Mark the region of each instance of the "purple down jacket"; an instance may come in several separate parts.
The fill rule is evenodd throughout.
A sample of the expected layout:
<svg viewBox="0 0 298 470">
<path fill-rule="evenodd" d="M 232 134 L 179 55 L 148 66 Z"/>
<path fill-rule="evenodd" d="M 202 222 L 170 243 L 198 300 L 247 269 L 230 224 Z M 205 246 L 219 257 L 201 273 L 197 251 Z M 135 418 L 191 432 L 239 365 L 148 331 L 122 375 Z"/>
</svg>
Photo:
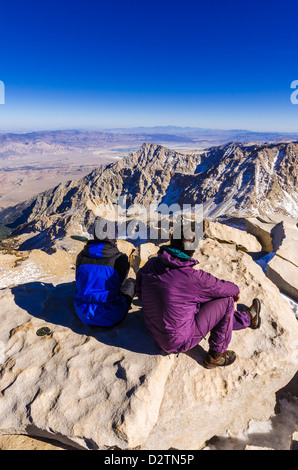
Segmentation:
<svg viewBox="0 0 298 470">
<path fill-rule="evenodd" d="M 169 253 L 165 248 L 161 248 L 157 257 L 151 258 L 138 272 L 136 286 L 137 294 L 142 302 L 144 319 L 148 329 L 159 346 L 168 353 L 177 353 L 189 350 L 202 339 L 199 322 L 196 318 L 201 304 L 216 298 L 233 297 L 239 294 L 239 287 L 230 282 L 220 280 L 202 270 L 192 269 L 199 262 L 189 257 L 182 259 Z"/>
</svg>

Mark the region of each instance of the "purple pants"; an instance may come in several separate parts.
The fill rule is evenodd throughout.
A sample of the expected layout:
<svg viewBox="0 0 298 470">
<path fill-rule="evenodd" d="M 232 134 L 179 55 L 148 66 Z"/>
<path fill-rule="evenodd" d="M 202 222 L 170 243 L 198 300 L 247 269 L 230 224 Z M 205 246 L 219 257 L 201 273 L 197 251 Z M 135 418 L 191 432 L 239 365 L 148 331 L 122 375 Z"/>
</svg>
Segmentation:
<svg viewBox="0 0 298 470">
<path fill-rule="evenodd" d="M 249 315 L 245 312 L 235 311 L 234 306 L 234 299 L 230 297 L 215 299 L 200 305 L 200 309 L 196 317 L 197 326 L 201 336 L 205 337 L 210 331 L 209 344 L 210 349 L 215 352 L 222 353 L 227 349 L 232 337 L 232 331 L 244 329 L 250 326 L 251 321 Z"/>
</svg>

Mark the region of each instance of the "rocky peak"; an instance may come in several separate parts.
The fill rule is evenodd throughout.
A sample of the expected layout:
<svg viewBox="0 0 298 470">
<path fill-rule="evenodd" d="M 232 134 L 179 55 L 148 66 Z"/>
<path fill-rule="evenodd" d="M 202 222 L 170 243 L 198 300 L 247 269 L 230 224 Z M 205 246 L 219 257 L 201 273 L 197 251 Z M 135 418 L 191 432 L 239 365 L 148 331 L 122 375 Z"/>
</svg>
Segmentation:
<svg viewBox="0 0 298 470">
<path fill-rule="evenodd" d="M 8 225 L 18 233 L 46 230 L 58 223 L 64 231 L 67 225 L 72 227 L 74 223 L 84 231 L 88 230 L 96 214 L 96 209 L 104 203 L 116 202 L 120 196 L 126 196 L 128 205 L 138 203 L 147 207 L 152 203 L 160 202 L 170 204 L 203 204 L 205 214 L 214 218 L 227 215 L 232 216 L 255 216 L 278 211 L 284 215 L 297 216 L 298 197 L 297 184 L 298 143 L 240 144 L 235 142 L 221 146 L 209 148 L 203 151 L 175 151 L 156 144 L 144 143 L 138 151 L 114 163 L 100 167 L 79 181 L 72 181 L 62 184 L 12 208 L 8 208 L 0 213 L 0 219 L 3 224 Z"/>
</svg>

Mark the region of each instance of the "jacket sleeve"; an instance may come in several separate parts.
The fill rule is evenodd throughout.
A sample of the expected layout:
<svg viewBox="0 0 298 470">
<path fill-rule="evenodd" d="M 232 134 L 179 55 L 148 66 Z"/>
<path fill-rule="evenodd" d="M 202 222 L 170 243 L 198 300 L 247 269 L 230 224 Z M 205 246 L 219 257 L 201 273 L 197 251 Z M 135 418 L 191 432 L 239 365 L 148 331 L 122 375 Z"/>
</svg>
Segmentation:
<svg viewBox="0 0 298 470">
<path fill-rule="evenodd" d="M 140 269 L 137 273 L 136 278 L 136 293 L 137 297 L 141 300 L 141 274 Z"/>
<path fill-rule="evenodd" d="M 198 288 L 199 296 L 201 302 L 206 302 L 213 299 L 217 298 L 228 297 L 234 297 L 238 295 L 240 291 L 238 286 L 231 282 L 227 281 L 221 280 L 206 272 L 202 270 L 194 270 L 195 274 L 195 283 Z"/>
<path fill-rule="evenodd" d="M 82 250 L 78 255 L 76 261 L 76 274 L 80 266 L 82 261 L 83 255 L 84 252 Z"/>
<path fill-rule="evenodd" d="M 130 266 L 128 258 L 126 254 L 122 254 L 122 252 L 117 258 L 115 261 L 115 268 L 118 272 L 119 274 L 120 283 L 122 284 L 124 281 L 128 273 Z"/>
</svg>

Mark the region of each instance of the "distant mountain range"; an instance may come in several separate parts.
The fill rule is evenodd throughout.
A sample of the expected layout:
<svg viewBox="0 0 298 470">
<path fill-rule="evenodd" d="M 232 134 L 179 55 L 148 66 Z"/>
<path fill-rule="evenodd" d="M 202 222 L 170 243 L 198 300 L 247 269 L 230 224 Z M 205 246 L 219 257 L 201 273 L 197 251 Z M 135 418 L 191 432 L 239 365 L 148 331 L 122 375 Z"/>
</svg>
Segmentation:
<svg viewBox="0 0 298 470">
<path fill-rule="evenodd" d="M 126 134 L 161 135 L 159 134 L 182 136 L 197 140 L 210 138 L 220 140 L 226 143 L 231 141 L 244 142 L 262 142 L 292 140 L 298 140 L 298 133 L 270 132 L 260 132 L 247 130 L 235 129 L 225 130 L 219 129 L 191 127 L 167 126 L 154 126 L 152 127 L 143 127 L 125 128 L 107 129 L 104 131 L 108 132 L 122 134 Z"/>
<path fill-rule="evenodd" d="M 240 143 L 251 142 L 259 143 L 298 140 L 298 134 L 253 132 L 244 130 L 224 130 L 169 126 L 158 126 L 154 127 L 147 127 L 108 129 L 98 131 L 74 130 L 43 131 L 27 133 L 0 133 L 0 159 L 2 158 L 24 155 L 42 155 L 61 154 L 69 152 L 82 152 L 95 149 L 122 145 L 124 149 L 137 150 L 143 142 L 154 143 L 162 145 L 181 146 L 196 148 L 205 148 L 215 145 L 220 145 L 235 141 Z"/>
<path fill-rule="evenodd" d="M 41 234 L 48 241 L 69 233 L 78 234 L 89 231 L 101 205 L 117 201 L 120 196 L 127 196 L 127 205 L 139 203 L 147 207 L 152 203 L 183 204 L 203 204 L 205 215 L 213 217 L 238 217 L 269 214 L 277 212 L 298 218 L 298 142 L 285 143 L 249 144 L 232 143 L 199 151 L 175 151 L 156 144 L 146 143 L 137 151 L 114 163 L 100 167 L 78 181 L 72 181 L 62 184 L 12 208 L 8 208 L 0 212 L 0 222 L 11 229 L 15 235 L 24 233 Z"/>
</svg>

